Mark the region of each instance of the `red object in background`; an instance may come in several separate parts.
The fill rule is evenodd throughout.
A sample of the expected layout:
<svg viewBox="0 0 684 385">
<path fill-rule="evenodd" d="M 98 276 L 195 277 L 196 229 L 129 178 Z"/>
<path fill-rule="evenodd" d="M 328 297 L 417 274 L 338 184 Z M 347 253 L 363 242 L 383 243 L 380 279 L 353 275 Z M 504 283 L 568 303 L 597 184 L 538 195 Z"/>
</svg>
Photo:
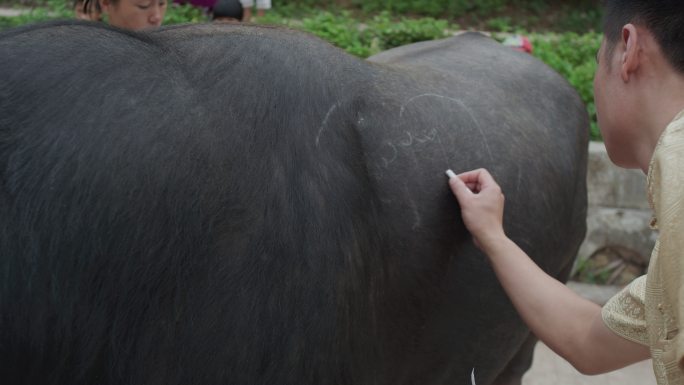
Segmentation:
<svg viewBox="0 0 684 385">
<path fill-rule="evenodd" d="M 502 44 L 509 47 L 513 48 L 519 51 L 524 52 L 531 54 L 533 52 L 533 48 L 531 43 L 529 39 L 525 36 L 519 35 L 513 35 L 508 37 L 504 40 Z"/>
</svg>

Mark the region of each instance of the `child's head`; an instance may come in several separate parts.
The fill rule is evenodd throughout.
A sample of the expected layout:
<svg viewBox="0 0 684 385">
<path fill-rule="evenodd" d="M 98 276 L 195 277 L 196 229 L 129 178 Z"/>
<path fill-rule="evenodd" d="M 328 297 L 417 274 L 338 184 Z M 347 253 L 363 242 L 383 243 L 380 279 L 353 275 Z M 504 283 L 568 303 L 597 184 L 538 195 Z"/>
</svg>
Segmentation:
<svg viewBox="0 0 684 385">
<path fill-rule="evenodd" d="M 101 21 L 101 11 L 99 3 L 95 2 L 94 6 L 87 7 L 84 0 L 74 0 L 73 4 L 74 8 L 75 15 L 77 19 L 97 21 Z"/>
<path fill-rule="evenodd" d="M 217 0 L 212 9 L 212 20 L 219 22 L 226 21 L 241 21 L 243 18 L 243 8 L 241 2 L 238 0 Z"/>
<path fill-rule="evenodd" d="M 622 27 L 629 23 L 647 28 L 653 35 L 670 64 L 678 71 L 684 74 L 684 1 L 680 0 L 605 0 L 605 9 L 603 27 L 606 45 L 604 54 L 609 57 L 621 37 Z"/>
<path fill-rule="evenodd" d="M 86 10 L 90 12 L 97 7 L 102 13 L 107 15 L 109 24 L 123 29 L 138 30 L 153 28 L 158 27 L 162 24 L 167 5 L 167 0 L 84 0 Z"/>
</svg>

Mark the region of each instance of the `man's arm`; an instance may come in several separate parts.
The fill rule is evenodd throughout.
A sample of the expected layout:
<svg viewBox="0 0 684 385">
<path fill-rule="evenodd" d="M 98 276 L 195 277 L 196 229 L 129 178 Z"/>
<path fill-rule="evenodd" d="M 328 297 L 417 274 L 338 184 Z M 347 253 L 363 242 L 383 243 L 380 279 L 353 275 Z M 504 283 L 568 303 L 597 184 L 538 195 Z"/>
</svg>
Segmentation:
<svg viewBox="0 0 684 385">
<path fill-rule="evenodd" d="M 488 257 L 501 284 L 524 321 L 537 337 L 584 374 L 597 374 L 614 370 L 648 358 L 650 354 L 647 347 L 621 337 L 614 333 L 604 324 L 599 306 L 577 295 L 566 286 L 545 273 L 512 241 L 505 234 L 502 225 L 504 198 L 499 187 L 487 171 L 480 169 L 455 176 L 451 171 L 449 183 L 460 204 L 464 223 L 473 236 L 476 244 Z"/>
<path fill-rule="evenodd" d="M 603 321 L 600 306 L 579 296 L 563 284 L 548 275 L 542 270 L 513 242 L 506 237 L 496 241 L 490 241 L 484 251 L 488 255 L 497 276 L 520 315 L 536 336 L 583 374 L 597 374 L 615 370 L 650 357 L 649 348 L 621 337 L 610 330 Z"/>
</svg>

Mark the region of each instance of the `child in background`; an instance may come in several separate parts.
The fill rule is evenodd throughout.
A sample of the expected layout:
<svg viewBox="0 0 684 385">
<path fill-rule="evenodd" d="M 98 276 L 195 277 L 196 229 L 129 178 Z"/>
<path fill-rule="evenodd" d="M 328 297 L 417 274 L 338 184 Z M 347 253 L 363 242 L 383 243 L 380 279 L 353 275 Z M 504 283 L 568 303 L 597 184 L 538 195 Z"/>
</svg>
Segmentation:
<svg viewBox="0 0 684 385">
<path fill-rule="evenodd" d="M 95 12 L 101 10 L 101 13 L 107 15 L 108 23 L 113 26 L 124 29 L 135 30 L 140 30 L 156 28 L 162 24 L 166 10 L 167 4 L 166 0 L 83 0 L 85 13 L 91 15 Z"/>
<path fill-rule="evenodd" d="M 263 17 L 266 10 L 271 9 L 271 0 L 240 0 L 242 4 L 244 10 L 243 21 L 248 22 L 251 20 L 252 14 L 252 8 L 256 5 L 257 13 L 257 17 Z"/>
<path fill-rule="evenodd" d="M 95 6 L 90 10 L 87 10 L 84 3 L 84 0 L 74 0 L 74 7 L 75 17 L 78 19 L 84 20 L 101 21 L 101 10 L 98 2 L 94 3 Z"/>
<path fill-rule="evenodd" d="M 213 7 L 211 12 L 213 21 L 218 22 L 242 21 L 243 17 L 243 8 L 240 0 L 217 0 Z"/>
</svg>

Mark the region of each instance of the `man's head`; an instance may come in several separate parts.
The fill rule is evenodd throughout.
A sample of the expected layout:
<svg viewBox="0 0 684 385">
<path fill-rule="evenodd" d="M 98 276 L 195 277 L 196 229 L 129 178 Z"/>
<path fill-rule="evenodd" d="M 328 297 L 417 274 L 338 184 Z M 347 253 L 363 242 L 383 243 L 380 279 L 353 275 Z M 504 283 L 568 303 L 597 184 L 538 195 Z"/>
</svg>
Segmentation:
<svg viewBox="0 0 684 385">
<path fill-rule="evenodd" d="M 604 29 L 604 40 L 597 56 L 598 64 L 594 80 L 594 98 L 596 105 L 598 122 L 610 159 L 619 166 L 627 168 L 639 168 L 646 171 L 658 139 L 664 128 L 683 107 L 684 71 L 684 0 L 605 0 Z"/>
<path fill-rule="evenodd" d="M 623 26 L 629 23 L 646 28 L 650 31 L 661 48 L 666 58 L 675 69 L 684 74 L 684 1 L 680 0 L 604 0 L 605 8 L 603 30 L 606 40 L 605 55 L 610 57 L 616 44 L 620 41 Z"/>
</svg>

